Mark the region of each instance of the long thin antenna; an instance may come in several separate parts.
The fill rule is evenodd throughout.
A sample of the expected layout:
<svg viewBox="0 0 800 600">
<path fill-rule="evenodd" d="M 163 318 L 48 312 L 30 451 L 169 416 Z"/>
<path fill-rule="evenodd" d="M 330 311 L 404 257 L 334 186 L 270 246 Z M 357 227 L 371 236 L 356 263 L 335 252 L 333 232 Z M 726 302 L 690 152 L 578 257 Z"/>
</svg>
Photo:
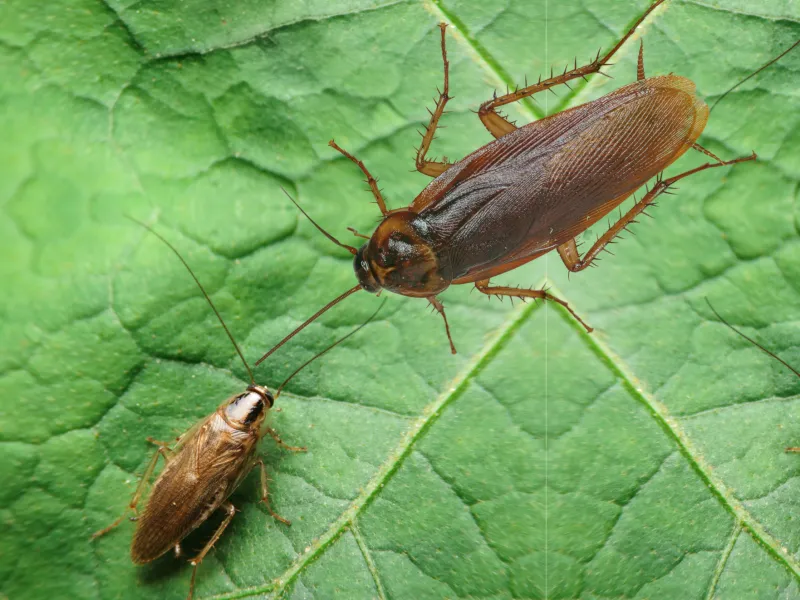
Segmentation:
<svg viewBox="0 0 800 600">
<path fill-rule="evenodd" d="M 311 223 L 324 235 L 335 244 L 348 250 L 351 254 L 356 255 L 357 253 L 357 249 L 341 242 L 334 237 L 313 220 L 299 204 L 291 196 L 281 185 L 281 189 L 290 200 Z"/>
<path fill-rule="evenodd" d="M 782 58 L 800 44 L 800 39 L 786 50 L 740 81 L 723 93 L 720 97 L 715 100 L 710 109 L 709 112 L 713 111 L 714 107 L 726 96 L 732 91 L 768 67 Z"/>
<path fill-rule="evenodd" d="M 126 215 L 127 218 L 147 230 L 159 239 L 171 249 L 183 264 L 200 289 L 225 331 L 246 369 L 250 378 L 252 384 L 255 384 L 253 373 L 244 356 L 241 350 L 217 309 L 204 288 L 189 265 L 174 246 L 161 235 L 149 226 L 142 222 L 132 217 Z"/>
<path fill-rule="evenodd" d="M 748 341 L 757 347 L 765 353 L 778 361 L 800 378 L 800 372 L 794 368 L 778 356 L 764 347 L 760 344 L 749 337 L 726 321 L 714 308 L 706 297 L 706 301 L 710 308 L 720 321 L 740 336 Z"/>
<path fill-rule="evenodd" d="M 289 381 L 312 362 L 326 353 L 358 332 L 373 320 L 384 306 L 387 300 L 384 299 L 376 311 L 363 323 L 350 332 L 304 363 L 291 374 L 278 388 L 275 394 L 275 398 L 278 398 L 282 390 Z"/>
<path fill-rule="evenodd" d="M 335 305 L 357 291 L 363 288 L 359 285 L 355 286 L 330 302 L 318 311 L 283 339 L 265 354 L 255 362 L 255 366 L 259 365 L 272 354 L 293 337 L 322 314 Z"/>
</svg>

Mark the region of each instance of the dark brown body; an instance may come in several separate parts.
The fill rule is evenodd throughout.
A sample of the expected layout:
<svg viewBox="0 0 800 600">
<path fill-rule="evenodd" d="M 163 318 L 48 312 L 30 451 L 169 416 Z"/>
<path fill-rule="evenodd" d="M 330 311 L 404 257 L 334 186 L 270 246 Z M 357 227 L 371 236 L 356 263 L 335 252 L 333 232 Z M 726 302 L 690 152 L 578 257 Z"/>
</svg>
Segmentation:
<svg viewBox="0 0 800 600">
<path fill-rule="evenodd" d="M 226 401 L 218 410 L 190 430 L 181 438 L 172 455 L 153 485 L 145 510 L 139 517 L 131 548 L 131 557 L 134 563 L 141 564 L 154 560 L 168 551 L 206 520 L 231 494 L 252 468 L 256 449 L 260 436 L 258 428 L 233 423 L 226 419 L 225 409 L 231 401 Z"/>
<path fill-rule="evenodd" d="M 705 126 L 709 109 L 695 94 L 695 85 L 687 78 L 669 75 L 637 81 L 594 101 L 528 124 L 500 137 L 449 167 L 421 192 L 407 210 L 389 213 L 357 255 L 356 272 L 362 274 L 366 267 L 370 287 L 378 286 L 406 296 L 431 296 L 453 284 L 476 282 L 509 271 L 569 241 L 599 220 L 693 146 Z"/>
<path fill-rule="evenodd" d="M 592 265 L 599 253 L 676 182 L 700 171 L 756 159 L 755 154 L 726 162 L 696 143 L 708 120 L 709 108 L 696 95 L 694 82 L 675 74 L 646 78 L 641 44 L 634 82 L 598 99 L 517 128 L 497 111 L 505 105 L 601 71 L 642 22 L 663 0 L 656 0 L 609 52 L 586 65 L 573 68 L 482 103 L 477 116 L 495 139 L 454 164 L 429 160 L 427 154 L 449 97 L 449 76 L 444 23 L 440 24 L 444 83 L 416 156 L 417 171 L 434 178 L 406 209 L 388 210 L 375 178 L 361 161 L 331 141 L 330 145 L 362 169 L 384 219 L 360 249 L 343 244 L 314 223 L 329 239 L 352 252 L 358 285 L 326 305 L 271 350 L 261 361 L 329 308 L 361 288 L 374 294 L 386 289 L 404 296 L 425 298 L 444 318 L 451 349 L 455 353 L 443 306 L 437 295 L 453 284 L 473 283 L 479 292 L 491 296 L 555 301 L 569 311 L 590 333 L 592 329 L 563 301 L 543 290 L 491 285 L 490 280 L 555 249 L 569 271 L 578 272 Z M 580 255 L 576 238 L 654 178 L 653 186 L 624 214 L 620 215 L 586 252 Z M 663 180 L 661 173 L 692 147 L 714 161 Z"/>
</svg>

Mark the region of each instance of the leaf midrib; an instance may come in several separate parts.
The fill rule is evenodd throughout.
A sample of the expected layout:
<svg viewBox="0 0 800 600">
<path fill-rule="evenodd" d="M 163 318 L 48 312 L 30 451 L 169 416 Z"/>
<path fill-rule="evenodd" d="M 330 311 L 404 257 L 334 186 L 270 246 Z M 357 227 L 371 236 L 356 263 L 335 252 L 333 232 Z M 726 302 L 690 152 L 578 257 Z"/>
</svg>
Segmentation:
<svg viewBox="0 0 800 600">
<path fill-rule="evenodd" d="M 674 442 L 691 467 L 722 505 L 734 518 L 734 528 L 741 527 L 747 529 L 754 540 L 764 547 L 768 553 L 792 573 L 795 578 L 800 582 L 800 563 L 784 549 L 780 542 L 752 515 L 724 482 L 713 474 L 713 469 L 695 450 L 690 438 L 681 428 L 674 417 L 670 414 L 665 405 L 644 391 L 633 371 L 622 358 L 617 355 L 603 342 L 597 337 L 586 335 L 587 345 L 619 379 L 630 395 L 634 397 L 642 403 L 656 422 Z"/>
</svg>

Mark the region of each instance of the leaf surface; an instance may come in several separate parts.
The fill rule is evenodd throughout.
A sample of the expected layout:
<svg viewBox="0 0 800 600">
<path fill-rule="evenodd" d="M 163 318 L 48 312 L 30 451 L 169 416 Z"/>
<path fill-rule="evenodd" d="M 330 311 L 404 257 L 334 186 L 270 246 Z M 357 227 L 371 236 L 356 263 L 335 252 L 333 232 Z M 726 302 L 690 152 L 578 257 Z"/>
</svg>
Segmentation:
<svg viewBox="0 0 800 600">
<path fill-rule="evenodd" d="M 2 452 L 0 595 L 10 598 L 185 598 L 188 566 L 169 557 L 142 568 L 130 563 L 131 522 L 90 544 L 88 536 L 120 515 L 152 453 L 145 438 L 172 439 L 247 384 L 247 374 L 191 279 L 167 248 L 123 216 L 152 222 L 191 263 L 251 362 L 328 300 L 354 284 L 349 254 L 333 246 L 299 215 L 279 189 L 283 185 L 322 224 L 344 240 L 347 225 L 369 233 L 378 214 L 356 168 L 326 145 L 331 138 L 363 160 L 380 180 L 391 208 L 407 205 L 429 180 L 412 169 L 413 151 L 441 76 L 437 22 L 447 21 L 453 99 L 431 154 L 456 159 L 491 140 L 472 111 L 492 94 L 611 48 L 648 2 L 341 1 L 304 3 L 11 0 L 0 5 L 0 278 L 0 445 Z M 800 176 L 800 53 L 795 52 L 730 94 L 714 110 L 700 143 L 726 159 L 757 151 L 759 161 L 689 177 L 596 268 L 570 277 L 554 254 L 497 279 L 530 287 L 548 283 L 597 329 L 591 336 L 553 306 L 500 304 L 458 285 L 443 294 L 459 355 L 449 355 L 442 324 L 422 301 L 392 296 L 374 323 L 292 379 L 270 422 L 287 442 L 309 446 L 306 454 L 283 453 L 267 438 L 263 445 L 274 509 L 294 522 L 290 529 L 270 518 L 252 475 L 231 498 L 239 512 L 198 573 L 197 597 L 311 599 L 568 598 L 800 598 L 799 458 L 782 450 L 800 443 L 797 378 L 719 323 L 704 301 L 793 365 L 800 365 L 800 243 L 796 210 Z M 690 77 L 708 102 L 800 38 L 800 8 L 782 1 L 713 3 L 670 0 L 641 26 L 647 75 L 674 72 Z M 368 318 L 379 301 L 359 293 L 317 321 L 255 372 L 259 382 L 276 388 L 297 366 Z M 635 78 L 638 37 L 624 47 L 608 74 L 508 108 L 520 124 L 603 94 Z M 188 554 L 212 534 L 211 522 L 184 544 Z M 688 154 L 669 173 L 699 165 L 705 157 Z"/>
</svg>

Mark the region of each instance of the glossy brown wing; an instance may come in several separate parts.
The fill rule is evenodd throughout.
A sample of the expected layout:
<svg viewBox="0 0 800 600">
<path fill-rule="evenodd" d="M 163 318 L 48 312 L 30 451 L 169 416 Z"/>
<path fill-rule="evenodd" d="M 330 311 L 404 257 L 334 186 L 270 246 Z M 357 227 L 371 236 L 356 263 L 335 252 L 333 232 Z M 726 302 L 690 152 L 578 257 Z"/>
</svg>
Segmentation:
<svg viewBox="0 0 800 600">
<path fill-rule="evenodd" d="M 541 153 L 546 153 L 551 144 L 561 136 L 580 124 L 586 117 L 582 109 L 590 105 L 583 105 L 531 123 L 480 148 L 451 166 L 442 174 L 429 183 L 426 187 L 415 199 L 409 208 L 414 212 L 438 211 L 452 202 L 451 192 L 472 180 L 479 179 L 483 181 L 483 185 L 499 184 L 501 188 L 505 187 L 498 177 L 492 176 L 505 169 L 512 169 L 536 158 Z"/>
<path fill-rule="evenodd" d="M 164 468 L 154 484 L 144 511 L 139 517 L 131 548 L 131 556 L 134 563 L 140 564 L 152 561 L 166 552 L 207 519 L 229 496 L 247 472 L 258 438 L 231 428 L 216 412 L 186 438 Z"/>
<path fill-rule="evenodd" d="M 524 248 L 515 255 L 504 261 L 500 261 L 496 264 L 487 266 L 481 269 L 473 270 L 461 277 L 452 281 L 453 284 L 464 284 L 488 279 L 519 267 L 553 250 L 555 246 L 549 245 L 539 248 L 535 247 Z M 615 198 L 588 214 L 587 225 L 582 231 L 630 197 L 633 192 L 627 192 L 619 197 Z M 566 242 L 575 236 L 565 238 Z"/>
<path fill-rule="evenodd" d="M 671 74 L 634 83 L 597 100 L 525 126 L 489 144 L 443 174 L 441 182 L 430 184 L 434 192 L 423 191 L 415 204 L 441 245 L 439 252 L 449 265 L 455 283 L 475 281 L 513 268 L 560 245 L 586 229 L 690 148 L 705 126 L 708 108 L 695 96 L 693 82 Z"/>
</svg>

